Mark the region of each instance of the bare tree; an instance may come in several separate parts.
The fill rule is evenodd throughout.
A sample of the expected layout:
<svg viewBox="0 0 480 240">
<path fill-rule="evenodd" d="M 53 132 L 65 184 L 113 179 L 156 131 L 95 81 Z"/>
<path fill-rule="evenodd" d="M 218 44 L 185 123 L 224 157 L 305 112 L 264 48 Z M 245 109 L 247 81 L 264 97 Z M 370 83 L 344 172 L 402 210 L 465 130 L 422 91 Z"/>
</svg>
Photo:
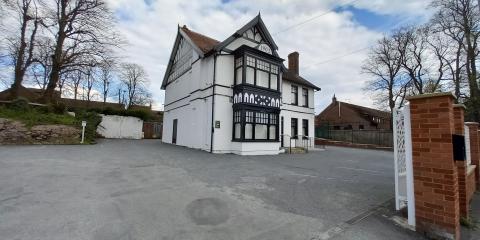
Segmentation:
<svg viewBox="0 0 480 240">
<path fill-rule="evenodd" d="M 48 84 L 51 67 L 51 52 L 52 54 L 51 42 L 49 38 L 45 38 L 37 40 L 37 46 L 35 49 L 33 62 L 30 71 L 33 78 L 34 83 L 41 89 L 45 90 Z M 63 84 L 59 83 L 59 86 Z"/>
<path fill-rule="evenodd" d="M 450 78 L 453 84 L 454 88 L 454 93 L 457 99 L 456 100 L 457 102 L 463 97 L 461 92 L 463 86 L 462 85 L 464 81 L 463 76 L 466 63 L 464 53 L 463 42 L 464 44 L 464 33 L 459 29 L 454 27 L 453 24 L 452 16 L 440 10 L 435 15 L 431 21 L 431 25 L 435 32 L 440 33 L 446 38 L 450 38 L 452 41 L 445 40 L 450 49 L 445 60 L 447 66 L 449 71 Z"/>
<path fill-rule="evenodd" d="M 143 67 L 137 64 L 131 63 L 125 63 L 121 65 L 121 70 L 120 75 L 122 84 L 126 90 L 126 97 L 125 102 L 128 110 L 132 105 L 141 104 L 146 104 L 152 98 L 147 88 L 147 86 L 149 83 L 148 77 Z"/>
<path fill-rule="evenodd" d="M 465 61 L 466 62 L 465 69 L 467 75 L 470 95 L 468 101 L 471 112 L 471 118 L 476 121 L 480 121 L 480 112 L 479 108 L 480 104 L 480 91 L 478 83 L 478 76 L 476 63 L 479 53 L 478 48 L 478 44 L 480 36 L 480 15 L 477 8 L 479 4 L 474 0 L 435 0 L 432 5 L 439 9 L 437 15 L 441 16 L 445 18 L 448 24 L 444 24 L 445 28 L 445 32 L 450 33 L 459 33 L 463 38 L 461 43 L 466 56 Z M 448 35 L 453 38 L 453 34 Z M 459 39 L 455 39 L 460 43 Z"/>
<path fill-rule="evenodd" d="M 85 86 L 86 90 L 84 92 L 86 95 L 86 99 L 89 103 L 90 102 L 94 94 L 93 89 L 97 83 L 97 81 L 94 70 L 95 70 L 93 66 L 91 67 L 89 67 L 86 71 Z"/>
<path fill-rule="evenodd" d="M 13 59 L 14 71 L 14 81 L 11 87 L 11 98 L 15 98 L 17 97 L 27 70 L 33 62 L 33 53 L 35 46 L 35 39 L 41 20 L 38 14 L 37 4 L 35 0 L 19 0 L 15 1 L 6 1 L 7 7 L 17 14 L 20 26 L 20 30 L 17 36 L 15 36 L 9 39 L 9 45 L 11 57 Z"/>
<path fill-rule="evenodd" d="M 55 39 L 54 50 L 52 58 L 52 67 L 48 85 L 43 99 L 46 103 L 52 101 L 54 91 L 57 86 L 60 76 L 64 69 L 88 65 L 92 62 L 100 62 L 111 51 L 111 47 L 117 47 L 120 43 L 118 36 L 114 31 L 114 19 L 104 0 L 78 0 L 74 1 L 66 0 L 57 0 L 54 8 L 50 9 L 52 24 L 55 29 Z"/>
<path fill-rule="evenodd" d="M 110 88 L 113 81 L 113 75 L 115 67 L 115 64 L 113 60 L 107 60 L 102 62 L 99 66 L 100 75 L 101 89 L 104 104 L 105 102 L 106 104 L 107 98 L 109 95 Z"/>
<path fill-rule="evenodd" d="M 401 75 L 401 69 L 402 69 L 404 46 L 400 45 L 403 43 L 396 38 L 392 38 L 385 36 L 377 42 L 374 48 L 372 48 L 368 57 L 362 67 L 362 72 L 372 76 L 372 80 L 368 81 L 366 86 L 364 89 L 378 94 L 380 102 L 387 102 L 391 113 L 395 107 L 402 104 L 405 97 L 407 83 Z"/>
<path fill-rule="evenodd" d="M 399 37 L 404 45 L 406 46 L 402 66 L 410 78 L 412 86 L 413 86 L 417 94 L 423 94 L 427 83 L 424 78 L 427 74 L 427 70 L 424 65 L 427 52 L 427 45 L 426 36 L 423 31 L 423 29 L 418 29 L 414 27 L 409 27 L 399 32 Z"/>
<path fill-rule="evenodd" d="M 78 99 L 78 92 L 79 88 L 82 84 L 84 80 L 84 75 L 83 71 L 77 70 L 73 71 L 71 71 L 66 74 L 67 84 L 68 84 L 71 91 L 75 100 Z"/>
</svg>

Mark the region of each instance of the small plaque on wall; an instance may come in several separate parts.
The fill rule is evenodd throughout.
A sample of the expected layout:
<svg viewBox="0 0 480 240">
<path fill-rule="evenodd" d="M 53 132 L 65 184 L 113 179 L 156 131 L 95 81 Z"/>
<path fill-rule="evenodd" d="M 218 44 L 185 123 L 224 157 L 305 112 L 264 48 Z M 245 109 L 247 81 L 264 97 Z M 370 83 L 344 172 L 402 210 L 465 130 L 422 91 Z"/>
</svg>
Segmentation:
<svg viewBox="0 0 480 240">
<path fill-rule="evenodd" d="M 220 128 L 220 121 L 215 121 L 215 128 Z"/>
</svg>

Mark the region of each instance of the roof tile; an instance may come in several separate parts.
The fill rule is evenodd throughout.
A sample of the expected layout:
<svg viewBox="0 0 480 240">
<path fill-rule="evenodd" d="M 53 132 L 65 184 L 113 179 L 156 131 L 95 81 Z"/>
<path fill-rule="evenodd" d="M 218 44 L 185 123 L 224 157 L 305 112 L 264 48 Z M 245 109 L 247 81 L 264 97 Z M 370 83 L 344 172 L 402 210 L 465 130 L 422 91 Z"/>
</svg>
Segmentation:
<svg viewBox="0 0 480 240">
<path fill-rule="evenodd" d="M 214 39 L 201 34 L 190 30 L 185 25 L 181 28 L 188 36 L 197 46 L 204 53 L 206 53 L 213 49 L 216 45 L 220 43 L 220 42 Z"/>
</svg>

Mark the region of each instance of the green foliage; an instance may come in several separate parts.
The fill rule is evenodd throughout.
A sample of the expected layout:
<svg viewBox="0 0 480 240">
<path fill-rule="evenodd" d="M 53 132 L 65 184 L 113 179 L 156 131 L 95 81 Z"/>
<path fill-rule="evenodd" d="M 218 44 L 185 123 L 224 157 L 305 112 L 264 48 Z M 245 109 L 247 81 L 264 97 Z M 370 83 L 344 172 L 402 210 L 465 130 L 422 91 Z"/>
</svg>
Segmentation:
<svg viewBox="0 0 480 240">
<path fill-rule="evenodd" d="M 460 224 L 465 227 L 469 229 L 475 230 L 479 228 L 478 227 L 479 222 L 475 219 L 473 217 L 467 218 L 461 217 L 460 220 Z"/>
<path fill-rule="evenodd" d="M 75 117 L 65 114 L 57 114 L 49 112 L 45 112 L 43 108 L 36 109 L 34 108 L 22 108 L 21 104 L 14 107 L 10 104 L 9 107 L 0 107 L 0 118 L 5 118 L 19 121 L 24 123 L 27 127 L 31 127 L 37 125 L 55 124 L 70 125 L 75 125 Z"/>
<path fill-rule="evenodd" d="M 54 113 L 58 114 L 62 114 L 66 113 L 66 105 L 62 102 L 55 102 L 50 105 L 51 107 L 51 111 Z"/>
<path fill-rule="evenodd" d="M 8 105 L 9 109 L 11 109 L 17 111 L 26 111 L 30 110 L 29 101 L 25 98 L 18 98 L 14 100 Z"/>
<path fill-rule="evenodd" d="M 101 114 L 110 115 L 127 116 L 136 117 L 146 121 L 150 120 L 154 118 L 152 111 L 144 109 L 131 109 L 127 110 L 123 109 L 116 109 L 108 107 L 106 108 L 88 108 L 90 109 L 71 107 L 67 107 L 68 111 L 77 112 L 81 111 L 94 112 Z"/>
<path fill-rule="evenodd" d="M 80 127 L 81 129 L 81 125 L 82 121 L 86 121 L 87 122 L 85 130 L 85 143 L 90 144 L 88 143 L 93 143 L 95 142 L 96 134 L 96 130 L 102 119 L 100 115 L 97 113 L 93 111 L 81 111 L 81 110 L 76 112 L 76 116 L 75 117 L 76 121 L 76 125 Z"/>
<path fill-rule="evenodd" d="M 130 110 L 118 109 L 107 108 L 103 109 L 91 109 L 87 111 L 93 111 L 101 114 L 110 115 L 127 116 L 136 117 L 146 121 L 150 120 L 152 117 L 151 111 L 147 110 L 139 109 Z"/>
</svg>

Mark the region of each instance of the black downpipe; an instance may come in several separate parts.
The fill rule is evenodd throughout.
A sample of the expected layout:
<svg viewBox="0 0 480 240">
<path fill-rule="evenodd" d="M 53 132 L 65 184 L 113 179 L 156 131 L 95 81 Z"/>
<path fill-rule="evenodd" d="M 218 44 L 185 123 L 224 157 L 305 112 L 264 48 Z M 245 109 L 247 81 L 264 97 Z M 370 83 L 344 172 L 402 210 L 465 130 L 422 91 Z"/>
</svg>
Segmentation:
<svg viewBox="0 0 480 240">
<path fill-rule="evenodd" d="M 211 117 L 212 118 L 211 125 L 211 140 L 210 149 L 210 153 L 213 153 L 213 146 L 214 128 L 214 115 L 215 97 L 215 93 L 216 75 L 216 64 L 217 54 L 215 53 L 214 57 L 214 61 L 213 78 L 213 83 L 212 88 L 213 92 L 212 97 L 212 110 Z"/>
</svg>

